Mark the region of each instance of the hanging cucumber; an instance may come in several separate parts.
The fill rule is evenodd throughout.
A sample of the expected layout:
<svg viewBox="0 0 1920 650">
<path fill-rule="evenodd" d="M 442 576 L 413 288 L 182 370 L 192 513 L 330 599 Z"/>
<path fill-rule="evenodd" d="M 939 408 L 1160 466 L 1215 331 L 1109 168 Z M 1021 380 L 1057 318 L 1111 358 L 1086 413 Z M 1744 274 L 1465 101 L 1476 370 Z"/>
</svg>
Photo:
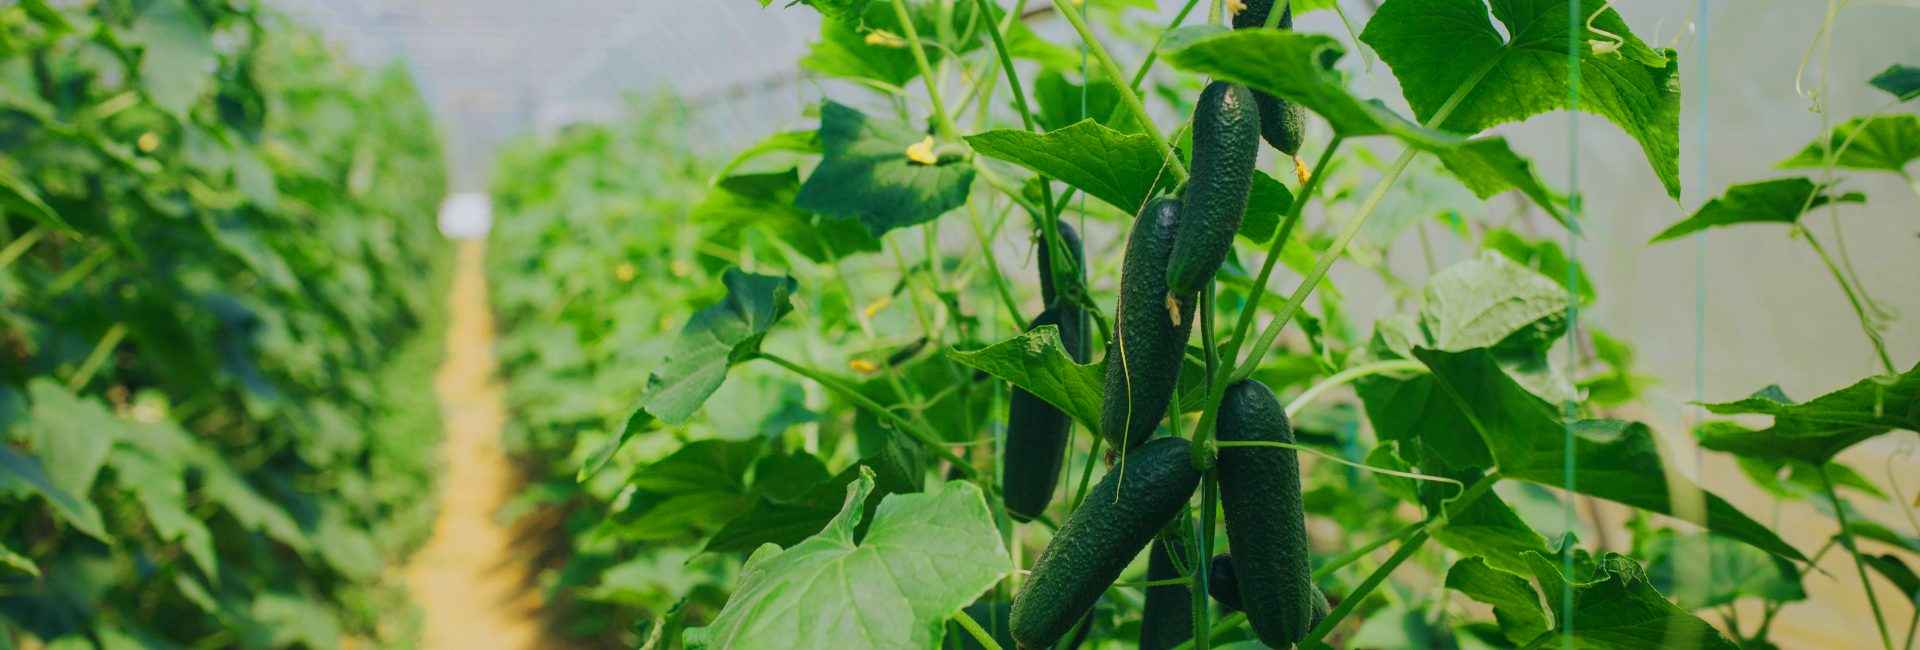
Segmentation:
<svg viewBox="0 0 1920 650">
<path fill-rule="evenodd" d="M 1280 649 L 1294 645 L 1311 629 L 1313 591 L 1297 453 L 1286 448 L 1221 446 L 1216 463 L 1228 540 L 1233 553 L 1233 572 L 1249 623 L 1262 642 Z M 1221 443 L 1254 441 L 1294 443 L 1294 437 L 1280 400 L 1262 383 L 1246 379 L 1227 388 L 1219 412 L 1215 436 Z"/>
<path fill-rule="evenodd" d="M 1111 448 L 1124 451 L 1139 445 L 1151 436 L 1170 406 L 1190 331 L 1195 301 L 1185 301 L 1177 323 L 1170 321 L 1163 305 L 1167 287 L 1165 275 L 1174 241 L 1182 225 L 1181 201 L 1163 196 L 1148 203 L 1133 224 L 1124 256 L 1115 315 L 1114 338 L 1108 345 L 1100 430 Z"/>
<path fill-rule="evenodd" d="M 1208 587 L 1209 595 L 1222 606 L 1232 611 L 1243 611 L 1243 604 L 1240 589 L 1231 554 L 1220 554 L 1212 559 L 1209 570 Z M 1327 616 L 1331 609 L 1330 602 L 1316 584 L 1312 589 L 1312 596 L 1309 604 L 1312 610 L 1309 628 L 1316 626 Z"/>
<path fill-rule="evenodd" d="M 1058 485 L 1063 463 L 1071 438 L 1072 418 L 1060 409 L 1022 389 L 1014 387 L 1010 400 L 1003 463 L 1002 490 L 1007 513 L 1016 521 L 1027 522 L 1045 512 Z M 1073 305 L 1062 304 L 1047 308 L 1029 325 L 1029 330 L 1045 325 L 1059 326 L 1062 343 L 1076 362 L 1084 363 L 1087 349 L 1084 312 Z M 1077 325 L 1070 325 L 1062 315 L 1067 312 L 1078 314 Z"/>
<path fill-rule="evenodd" d="M 1193 166 L 1181 204 L 1182 221 L 1167 267 L 1168 292 L 1165 299 L 1171 318 L 1180 323 L 1185 303 L 1190 303 L 1197 292 L 1210 282 L 1228 255 L 1246 209 L 1258 151 L 1260 117 L 1251 91 L 1238 84 L 1216 81 L 1207 85 L 1197 102 L 1193 117 Z"/>
<path fill-rule="evenodd" d="M 1126 456 L 1125 461 L 1108 472 L 1062 525 L 1040 556 L 1016 596 L 1011 614 L 1013 635 L 1022 649 L 1041 650 L 1056 642 L 1082 617 L 1165 524 L 1185 507 L 1200 479 L 1200 472 L 1192 466 L 1190 444 L 1182 438 L 1162 438 L 1146 443 Z"/>
<path fill-rule="evenodd" d="M 1167 585 L 1146 587 L 1139 641 L 1139 650 L 1168 650 L 1192 639 L 1193 622 L 1192 599 L 1186 585 Z M 1147 580 L 1152 581 L 1170 580 L 1182 577 L 1173 562 L 1163 538 L 1154 542 L 1150 548 Z"/>
<path fill-rule="evenodd" d="M 1303 107 L 1267 93 L 1254 90 L 1254 99 L 1259 111 L 1262 137 L 1277 150 L 1293 157 L 1296 174 L 1303 185 L 1309 175 L 1298 155 L 1304 136 L 1305 114 Z M 1232 24 L 1235 29 L 1250 29 L 1263 27 L 1275 0 L 1249 0 L 1241 11 L 1233 16 Z M 1275 26 L 1283 30 L 1292 30 L 1293 21 L 1289 2 Z"/>
<path fill-rule="evenodd" d="M 1057 294 L 1053 273 L 1054 265 L 1050 248 L 1042 237 L 1039 243 L 1038 270 L 1043 301 L 1043 306 L 1050 307 L 1055 305 Z M 1062 243 L 1066 248 L 1072 259 L 1074 266 L 1079 269 L 1083 281 L 1085 276 L 1084 245 L 1077 231 L 1064 220 L 1057 220 L 1056 225 L 1057 231 Z"/>
</svg>

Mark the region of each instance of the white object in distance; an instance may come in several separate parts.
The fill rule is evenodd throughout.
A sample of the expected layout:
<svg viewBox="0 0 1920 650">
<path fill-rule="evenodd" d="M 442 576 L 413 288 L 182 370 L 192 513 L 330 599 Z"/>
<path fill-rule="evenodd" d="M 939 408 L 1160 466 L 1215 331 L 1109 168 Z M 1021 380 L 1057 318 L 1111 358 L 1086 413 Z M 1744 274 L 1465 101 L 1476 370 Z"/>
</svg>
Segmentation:
<svg viewBox="0 0 1920 650">
<path fill-rule="evenodd" d="M 484 192 L 460 192 L 449 195 L 440 206 L 438 220 L 439 228 L 446 237 L 457 239 L 472 239 L 483 238 L 488 233 L 491 223 L 491 206 L 490 197 Z"/>
</svg>

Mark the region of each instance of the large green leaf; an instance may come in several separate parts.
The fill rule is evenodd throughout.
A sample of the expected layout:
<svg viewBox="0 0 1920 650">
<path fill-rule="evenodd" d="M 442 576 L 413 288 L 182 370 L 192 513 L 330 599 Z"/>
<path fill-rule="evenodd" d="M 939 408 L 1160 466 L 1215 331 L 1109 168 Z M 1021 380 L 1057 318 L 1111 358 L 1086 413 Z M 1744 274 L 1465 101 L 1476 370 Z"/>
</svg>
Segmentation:
<svg viewBox="0 0 1920 650">
<path fill-rule="evenodd" d="M 761 341 L 772 326 L 792 309 L 790 295 L 798 285 L 792 277 L 751 274 L 737 269 L 727 269 L 721 278 L 729 291 L 724 299 L 695 313 L 676 338 L 663 361 L 652 372 L 633 412 L 619 434 L 581 468 L 581 480 L 603 467 L 625 442 L 657 418 L 672 425 L 686 422 L 723 383 L 730 368 L 757 355 Z"/>
<path fill-rule="evenodd" d="M 1361 36 L 1393 70 L 1411 107 L 1422 121 L 1430 119 L 1465 85 L 1473 84 L 1441 126 L 1443 130 L 1472 135 L 1496 125 L 1524 120 L 1534 115 L 1574 107 L 1569 89 L 1578 74 L 1577 109 L 1607 118 L 1637 140 L 1670 197 L 1680 197 L 1678 134 L 1680 99 L 1676 55 L 1653 50 L 1638 39 L 1606 0 L 1579 0 L 1579 15 L 1592 18 L 1576 36 L 1569 27 L 1569 0 L 1503 0 L 1492 3 L 1492 16 L 1483 0 L 1387 0 L 1368 23 Z M 1616 35 L 1620 45 L 1612 52 L 1597 52 L 1594 44 L 1614 41 L 1596 29 Z M 1577 71 L 1569 62 L 1569 44 L 1578 38 L 1579 60 Z"/>
<path fill-rule="evenodd" d="M 1425 149 L 1445 149 L 1459 144 L 1459 137 L 1426 129 L 1403 118 L 1375 100 L 1363 100 L 1350 94 L 1331 67 L 1343 53 L 1337 41 L 1328 36 L 1276 30 L 1243 30 L 1221 33 L 1203 29 L 1191 32 L 1190 38 L 1171 39 L 1161 47 L 1164 59 L 1177 68 L 1243 84 L 1294 101 L 1326 119 L 1338 133 L 1348 137 L 1391 135 Z"/>
<path fill-rule="evenodd" d="M 219 61 L 206 27 L 195 12 L 181 0 L 155 0 L 146 4 L 129 33 L 131 40 L 145 47 L 140 63 L 141 87 L 154 104 L 185 122 L 193 105 L 207 90 L 215 79 L 214 68 Z"/>
<path fill-rule="evenodd" d="M 180 468 L 161 461 L 142 451 L 124 447 L 114 449 L 110 459 L 117 481 L 128 489 L 140 502 L 154 531 L 161 540 L 177 543 L 211 580 L 220 576 L 211 533 L 201 518 L 193 516 L 187 509 L 188 502 L 185 482 Z"/>
<path fill-rule="evenodd" d="M 866 35 L 857 23 L 835 20 L 822 20 L 820 38 L 811 45 L 808 53 L 798 60 L 801 66 L 818 74 L 829 77 L 872 80 L 892 86 L 904 86 L 919 73 L 911 51 L 903 47 L 887 44 L 868 43 Z M 881 3 L 869 9 L 869 14 L 876 16 L 883 9 L 890 18 L 892 14 L 890 3 Z M 927 53 L 931 60 L 938 56 L 940 50 L 928 49 Z"/>
<path fill-rule="evenodd" d="M 1496 347 L 1518 336 L 1527 340 L 1514 342 L 1543 348 L 1564 332 L 1569 302 L 1568 291 L 1559 283 L 1502 255 L 1484 252 L 1478 258 L 1449 267 L 1432 277 L 1424 292 L 1424 303 L 1420 312 L 1422 330 L 1428 335 L 1428 347 L 1451 351 Z"/>
<path fill-rule="evenodd" d="M 1087 119 L 1043 135 L 1016 129 L 994 130 L 966 137 L 967 142 L 980 154 L 1018 164 L 1042 175 L 1065 182 L 1132 215 L 1139 214 L 1142 205 L 1155 194 L 1173 187 L 1177 180 L 1166 167 L 1167 162 L 1157 150 L 1150 137 L 1143 134 L 1125 134 Z"/>
<path fill-rule="evenodd" d="M 870 647 L 932 649 L 941 642 L 945 621 L 1009 573 L 1005 547 L 978 488 L 964 481 L 949 482 L 939 494 L 890 495 L 881 502 L 863 539 L 856 536 L 866 494 L 874 488 L 872 474 L 864 474 L 850 487 L 839 515 L 819 534 L 785 550 L 771 544 L 760 547 L 748 560 L 733 596 L 708 627 L 689 629 L 684 638 L 689 649 L 714 648 Z"/>
<path fill-rule="evenodd" d="M 737 249 L 748 232 L 776 239 L 813 262 L 823 263 L 863 252 L 879 251 L 880 243 L 860 223 L 847 220 L 823 219 L 792 206 L 800 186 L 797 168 L 782 172 L 728 176 L 717 181 L 705 200 L 693 209 L 690 216 L 695 222 L 705 224 L 705 229 L 717 244 Z"/>
<path fill-rule="evenodd" d="M 25 436 L 55 487 L 78 498 L 86 498 L 115 440 L 122 437 L 123 423 L 95 402 L 77 397 L 49 378 L 39 377 L 27 386 L 32 408 L 30 420 L 23 426 Z"/>
<path fill-rule="evenodd" d="M 1797 223 L 1800 217 L 1812 209 L 1834 202 L 1864 202 L 1865 196 L 1859 193 L 1833 194 L 1806 178 L 1785 178 L 1731 186 L 1723 196 L 1711 200 L 1687 219 L 1675 224 L 1653 238 L 1652 242 L 1666 241 L 1709 228 L 1744 223 Z"/>
<path fill-rule="evenodd" d="M 1460 146 L 1435 152 L 1445 168 L 1481 199 L 1487 199 L 1509 190 L 1519 190 L 1563 225 L 1577 231 L 1578 227 L 1559 207 L 1560 199 L 1547 189 L 1531 162 L 1513 151 L 1503 136 L 1469 140 Z"/>
<path fill-rule="evenodd" d="M 820 136 L 824 159 L 807 178 L 794 200 L 794 206 L 833 218 L 860 220 L 876 238 L 891 230 L 930 221 L 964 203 L 976 172 L 968 161 L 942 157 L 930 165 L 909 158 L 908 149 L 922 142 L 926 134 L 904 123 L 874 119 L 844 105 L 829 101 L 821 108 Z"/>
<path fill-rule="evenodd" d="M 1841 154 L 1833 161 L 1834 167 L 1902 173 L 1907 166 L 1920 157 L 1920 116 L 1909 114 L 1858 117 L 1835 126 L 1825 139 L 1810 144 L 1799 153 L 1776 166 L 1786 169 L 1824 168 L 1829 150 L 1838 150 Z"/>
<path fill-rule="evenodd" d="M 1530 565 L 1518 574 L 1493 567 L 1482 557 L 1469 557 L 1455 563 L 1449 570 L 1445 578 L 1445 586 L 1492 607 L 1500 629 L 1507 639 L 1516 645 L 1524 643 L 1545 633 L 1550 627 L 1546 614 L 1539 604 L 1540 598 L 1534 586 L 1521 576 L 1530 574 Z M 1524 556 L 1515 556 L 1516 561 L 1524 563 Z"/>
<path fill-rule="evenodd" d="M 1548 648 L 1567 641 L 1574 647 L 1608 650 L 1664 650 L 1674 648 L 1705 648 L 1733 650 L 1737 647 L 1722 636 L 1712 625 L 1673 604 L 1655 589 L 1634 559 L 1610 552 L 1600 558 L 1590 580 L 1569 579 L 1561 573 L 1561 561 L 1531 552 L 1526 557 L 1556 619 L 1555 627 L 1526 645 L 1531 648 Z M 1571 603 L 1558 596 L 1567 591 L 1567 582 L 1571 581 Z"/>
<path fill-rule="evenodd" d="M 1528 551 L 1548 553 L 1547 540 L 1530 527 L 1496 494 L 1489 492 L 1476 500 L 1462 511 L 1449 514 L 1443 525 L 1432 531 L 1434 539 L 1463 556 L 1484 556 L 1492 566 L 1511 572 L 1524 572 L 1528 569 L 1521 558 Z"/>
<path fill-rule="evenodd" d="M 1790 561 L 1724 537 L 1703 533 L 1682 534 L 1663 530 L 1660 535 L 1645 546 L 1644 554 L 1648 564 L 1648 576 L 1653 585 L 1676 600 L 1682 608 L 1693 611 L 1727 605 L 1742 597 L 1753 597 L 1780 602 L 1798 601 L 1806 599 L 1799 572 Z"/>
<path fill-rule="evenodd" d="M 1900 101 L 1905 101 L 1920 97 L 1920 67 L 1895 64 L 1875 76 L 1870 82 L 1872 86 L 1892 94 Z"/>
<path fill-rule="evenodd" d="M 1011 383 L 1060 409 L 1091 430 L 1098 432 L 1102 396 L 1105 389 L 1105 361 L 1088 364 L 1075 364 L 1060 342 L 1057 326 L 1044 325 L 982 349 L 973 351 L 949 350 L 947 355 L 958 363 L 984 372 Z"/>
<path fill-rule="evenodd" d="M 886 441 L 883 447 L 832 477 L 798 489 L 756 483 L 753 492 L 753 504 L 744 512 L 727 523 L 707 541 L 703 552 L 730 553 L 747 553 L 764 544 L 791 546 L 821 531 L 839 512 L 848 487 L 865 471 L 875 475 L 875 489 L 866 497 L 866 516 L 870 517 L 882 499 L 888 494 L 918 492 L 923 486 L 924 460 L 918 450 L 908 446 L 896 436 Z"/>
<path fill-rule="evenodd" d="M 1742 400 L 1704 405 L 1710 412 L 1720 415 L 1758 414 L 1774 416 L 1773 426 L 1759 431 L 1719 428 L 1703 430 L 1700 443 L 1707 448 L 1761 458 L 1792 459 L 1820 465 L 1850 446 L 1893 430 L 1920 431 L 1920 364 L 1902 374 L 1870 377 L 1802 404 L 1789 401 L 1774 387 Z"/>
<path fill-rule="evenodd" d="M 748 473 L 760 458 L 764 443 L 762 438 L 740 441 L 712 439 L 689 442 L 665 458 L 636 470 L 629 479 L 627 486 L 612 503 L 600 530 L 601 534 L 643 542 L 654 542 L 682 537 L 695 532 L 714 530 L 748 508 Z M 826 477 L 827 471 L 815 460 L 811 468 L 814 475 L 802 480 L 802 488 Z"/>
<path fill-rule="evenodd" d="M 1500 369 L 1491 353 L 1483 349 L 1460 352 L 1420 349 L 1413 354 L 1430 368 L 1433 377 L 1461 407 L 1464 414 L 1491 452 L 1502 476 L 1566 489 L 1653 512 L 1679 517 L 1766 551 L 1795 560 L 1804 557 L 1770 530 L 1717 496 L 1669 470 L 1651 431 L 1644 424 L 1615 420 L 1586 420 L 1565 424 L 1556 408 L 1523 388 Z M 1567 483 L 1569 466 L 1572 470 L 1572 485 Z M 1699 509 L 1692 504 L 1704 505 L 1704 518 Z"/>
<path fill-rule="evenodd" d="M 112 537 L 105 532 L 100 513 L 91 502 L 82 500 L 56 486 L 38 461 L 15 450 L 10 445 L 0 444 L 0 494 L 17 495 L 38 495 L 46 499 L 56 513 L 76 530 L 102 541 L 111 541 Z"/>
</svg>

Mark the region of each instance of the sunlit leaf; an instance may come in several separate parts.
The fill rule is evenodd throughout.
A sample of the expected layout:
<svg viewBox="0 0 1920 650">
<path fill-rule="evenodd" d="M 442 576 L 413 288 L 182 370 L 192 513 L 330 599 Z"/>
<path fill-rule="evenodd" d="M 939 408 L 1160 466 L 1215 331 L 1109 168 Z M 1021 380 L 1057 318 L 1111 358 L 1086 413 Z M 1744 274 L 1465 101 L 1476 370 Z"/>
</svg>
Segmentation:
<svg viewBox="0 0 1920 650">
<path fill-rule="evenodd" d="M 1569 0 L 1515 0 L 1493 3 L 1491 17 L 1483 0 L 1387 0 L 1370 20 L 1361 36 L 1392 69 L 1410 106 L 1422 121 L 1433 118 L 1466 84 L 1473 84 L 1440 126 L 1444 130 L 1470 135 L 1503 124 L 1570 107 L 1570 88 L 1576 72 L 1569 63 Z M 1671 198 L 1680 194 L 1678 130 L 1680 101 L 1677 55 L 1645 46 L 1605 0 L 1579 0 L 1578 12 L 1592 18 L 1579 34 L 1578 109 L 1607 118 L 1637 140 Z M 1597 52 L 1594 44 L 1618 42 L 1617 51 Z M 1504 29 L 1495 26 L 1491 18 L 1497 18 Z"/>
<path fill-rule="evenodd" d="M 1858 192 L 1835 195 L 1806 178 L 1785 178 L 1731 186 L 1723 196 L 1711 200 L 1688 218 L 1670 227 L 1653 238 L 1652 242 L 1666 241 L 1709 228 L 1744 223 L 1797 223 L 1801 216 L 1812 209 L 1834 202 L 1864 202 L 1866 197 Z"/>
<path fill-rule="evenodd" d="M 684 636 L 688 648 L 770 648 L 858 646 L 933 649 L 942 641 L 944 621 L 1009 573 L 1005 547 L 976 485 L 962 481 L 949 482 L 938 494 L 891 495 L 881 502 L 864 537 L 855 536 L 863 515 L 861 505 L 875 482 L 868 472 L 849 488 L 840 514 L 819 534 L 787 549 L 764 544 L 747 561 L 733 595 L 708 627 L 688 629 Z M 848 576 L 892 576 L 887 580 L 849 580 Z"/>
</svg>

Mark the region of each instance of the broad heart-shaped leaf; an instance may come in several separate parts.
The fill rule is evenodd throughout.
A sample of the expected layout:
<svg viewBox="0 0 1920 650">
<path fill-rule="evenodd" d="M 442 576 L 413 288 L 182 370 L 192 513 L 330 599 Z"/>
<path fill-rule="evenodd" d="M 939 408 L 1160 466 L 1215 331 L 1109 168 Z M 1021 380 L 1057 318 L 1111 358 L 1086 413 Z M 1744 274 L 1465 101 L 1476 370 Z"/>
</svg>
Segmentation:
<svg viewBox="0 0 1920 650">
<path fill-rule="evenodd" d="M 1087 119 L 1043 135 L 1016 129 L 995 130 L 965 137 L 977 153 L 1017 164 L 1039 174 L 1065 182 L 1132 215 L 1139 214 L 1142 205 L 1157 192 L 1174 187 L 1177 179 L 1166 168 L 1167 162 L 1157 150 L 1149 136 L 1143 134 L 1127 135 Z"/>
<path fill-rule="evenodd" d="M 793 205 L 832 218 L 859 219 L 876 238 L 893 229 L 930 221 L 964 203 L 976 171 L 967 161 L 943 161 L 928 165 L 910 159 L 906 151 L 927 136 L 907 124 L 874 119 L 844 105 L 829 101 L 821 109 L 820 137 L 824 158 L 803 183 Z"/>
<path fill-rule="evenodd" d="M 1612 650 L 1662 650 L 1674 648 L 1736 649 L 1712 625 L 1673 604 L 1654 588 L 1638 563 L 1632 559 L 1612 552 L 1600 557 L 1590 580 L 1570 579 L 1561 573 L 1561 560 L 1530 552 L 1525 558 L 1556 617 L 1556 626 L 1524 646 L 1531 648 L 1551 648 L 1570 639 L 1573 647 Z M 1572 601 L 1568 604 L 1561 596 L 1571 580 Z"/>
<path fill-rule="evenodd" d="M 722 280 L 729 291 L 723 300 L 694 314 L 675 340 L 661 364 L 652 372 L 634 410 L 619 435 L 584 465 L 578 478 L 582 480 L 604 466 L 625 442 L 656 418 L 670 424 L 684 423 L 721 386 L 730 367 L 757 355 L 760 343 L 773 324 L 793 309 L 789 297 L 798 285 L 792 277 L 759 275 L 732 268 L 725 270 Z"/>
<path fill-rule="evenodd" d="M 1517 335 L 1525 335 L 1535 340 L 1515 342 L 1534 344 L 1542 348 L 1563 334 L 1569 301 L 1568 291 L 1559 283 L 1502 255 L 1483 251 L 1477 258 L 1451 266 L 1435 275 L 1426 286 L 1420 324 L 1430 339 L 1427 347 L 1455 351 L 1497 346 Z"/>
<path fill-rule="evenodd" d="M 1539 604 L 1540 598 L 1534 586 L 1521 576 L 1531 574 L 1529 565 L 1518 574 L 1489 566 L 1485 557 L 1469 557 L 1455 563 L 1449 570 L 1445 578 L 1445 586 L 1461 593 L 1474 600 L 1491 606 L 1503 635 L 1517 646 L 1545 633 L 1551 627 L 1546 614 Z M 1515 560 L 1524 563 L 1524 556 L 1516 556 Z"/>
<path fill-rule="evenodd" d="M 1920 67 L 1896 64 L 1878 74 L 1870 81 L 1871 85 L 1893 95 L 1902 102 L 1920 97 Z"/>
<path fill-rule="evenodd" d="M 1742 597 L 1753 597 L 1782 602 L 1806 600 L 1799 573 L 1791 562 L 1724 537 L 1703 533 L 1679 533 L 1664 529 L 1646 545 L 1645 556 L 1648 562 L 1648 576 L 1654 586 L 1675 599 L 1682 608 L 1692 611 L 1727 605 Z"/>
<path fill-rule="evenodd" d="M 790 490 L 790 485 L 769 486 L 757 481 L 752 491 L 753 504 L 711 537 L 702 552 L 733 553 L 749 552 L 764 544 L 791 546 L 817 533 L 838 514 L 847 489 L 863 472 L 871 472 L 876 478 L 876 489 L 868 495 L 865 513 L 870 517 L 883 497 L 890 494 L 919 492 L 923 487 L 924 460 L 919 450 L 896 436 L 886 442 L 883 447 L 836 475 L 803 488 Z"/>
<path fill-rule="evenodd" d="M 1758 414 L 1775 416 L 1773 425 L 1765 430 L 1709 429 L 1702 431 L 1701 444 L 1711 449 L 1760 458 L 1794 459 L 1820 465 L 1851 445 L 1896 429 L 1920 432 L 1920 364 L 1902 374 L 1871 377 L 1799 405 L 1783 399 L 1775 388 L 1738 401 L 1704 405 L 1710 412 L 1720 415 Z"/>
<path fill-rule="evenodd" d="M 140 64 L 141 87 L 153 103 L 183 122 L 194 104 L 214 80 L 213 70 L 218 61 L 209 33 L 195 12 L 181 0 L 156 0 L 147 4 L 133 25 L 130 39 L 144 46 Z"/>
<path fill-rule="evenodd" d="M 866 472 L 848 489 L 840 514 L 817 535 L 784 550 L 772 544 L 761 546 L 747 561 L 734 594 L 708 627 L 689 629 L 684 638 L 688 649 L 719 648 L 735 649 L 812 647 L 935 648 L 941 642 L 945 621 L 1007 574 L 1006 551 L 978 487 L 964 481 L 952 481 L 938 494 L 891 495 L 882 500 L 864 537 L 856 541 L 856 528 L 862 520 L 862 504 L 874 484 L 872 473 Z"/>
<path fill-rule="evenodd" d="M 692 210 L 691 217 L 695 222 L 707 224 L 706 229 L 714 241 L 726 247 L 737 249 L 746 233 L 753 232 L 778 240 L 813 262 L 822 263 L 863 252 L 879 251 L 881 245 L 860 223 L 846 220 L 823 219 L 792 206 L 800 185 L 797 168 L 783 172 L 729 176 L 717 181 L 704 201 Z"/>
<path fill-rule="evenodd" d="M 691 442 L 667 457 L 634 472 L 613 503 L 598 533 L 623 539 L 643 542 L 669 540 L 696 533 L 716 531 L 749 508 L 758 494 L 769 493 L 785 496 L 797 494 L 830 476 L 818 459 L 804 453 L 762 455 L 763 437 L 740 441 L 712 439 Z M 747 478 L 750 469 L 753 477 L 751 487 Z"/>
<path fill-rule="evenodd" d="M 77 231 L 39 197 L 38 193 L 24 182 L 0 171 L 0 211 L 17 214 L 23 214 L 45 226 L 71 234 L 77 234 Z"/>
<path fill-rule="evenodd" d="M 1105 361 L 1082 365 L 1073 362 L 1060 341 L 1057 326 L 1044 325 L 974 352 L 949 349 L 948 356 L 957 362 L 1009 382 L 1062 410 L 1093 432 L 1099 432 L 1100 409 L 1105 383 Z"/>
<path fill-rule="evenodd" d="M 802 67 L 828 77 L 872 80 L 892 86 L 904 86 L 919 74 L 911 51 L 903 47 L 868 42 L 857 21 L 822 20 L 820 39 L 811 45 L 809 52 L 798 61 Z M 868 15 L 876 19 L 886 19 L 891 24 L 897 24 L 889 2 L 868 8 Z M 930 60 L 937 60 L 941 50 L 930 48 L 925 51 Z M 888 31 L 899 34 L 897 29 Z"/>
<path fill-rule="evenodd" d="M 1579 0 L 1578 12 L 1594 27 L 1571 35 L 1568 0 L 1495 0 L 1491 13 L 1506 29 L 1495 28 L 1484 0 L 1388 0 L 1374 15 L 1360 37 L 1391 67 L 1417 117 L 1429 121 L 1464 85 L 1473 84 L 1439 128 L 1471 136 L 1491 127 L 1570 107 L 1570 87 L 1574 81 L 1568 53 L 1571 36 L 1579 39 L 1578 109 L 1607 118 L 1637 140 L 1670 197 L 1679 198 L 1678 141 L 1680 94 L 1674 53 L 1654 51 L 1638 39 L 1605 0 Z M 1614 52 L 1598 53 L 1592 44 L 1617 40 L 1619 47 Z"/>
<path fill-rule="evenodd" d="M 1790 559 L 1805 559 L 1802 555 L 1761 524 L 1743 514 L 1721 498 L 1668 471 L 1652 433 L 1644 424 L 1615 420 L 1585 420 L 1566 425 L 1553 405 L 1527 391 L 1501 370 L 1492 354 L 1483 348 L 1459 353 L 1417 348 L 1413 355 L 1427 365 L 1437 383 L 1455 400 L 1496 461 L 1500 475 L 1566 489 L 1657 513 L 1687 518 L 1718 533 Z M 1691 503 L 1705 504 L 1704 522 L 1686 505 Z M 1567 485 L 1567 465 L 1573 466 L 1573 484 Z M 1566 457 L 1570 435 L 1574 457 Z"/>
<path fill-rule="evenodd" d="M 113 538 L 105 532 L 101 515 L 91 502 L 79 499 L 55 485 L 39 462 L 4 443 L 0 443 L 0 494 L 13 495 L 39 495 L 46 499 L 56 514 L 81 533 L 109 543 Z"/>
<path fill-rule="evenodd" d="M 1509 190 L 1519 190 L 1563 225 L 1577 232 L 1580 228 L 1559 209 L 1559 199 L 1545 187 L 1531 162 L 1514 152 L 1503 136 L 1470 140 L 1458 147 L 1434 152 L 1446 169 L 1482 200 Z"/>
<path fill-rule="evenodd" d="M 1834 162 L 1835 167 L 1900 173 L 1916 159 L 1920 159 L 1920 116 L 1909 114 L 1858 117 L 1836 126 L 1824 140 L 1811 143 L 1799 153 L 1776 166 L 1785 169 L 1824 168 L 1829 150 L 1840 150 L 1840 154 Z"/>
<path fill-rule="evenodd" d="M 1213 33 L 1208 30 L 1191 32 L 1206 35 L 1195 38 L 1171 39 L 1161 47 L 1164 59 L 1177 68 L 1235 82 L 1291 100 L 1325 118 L 1339 134 L 1349 137 L 1391 135 L 1423 149 L 1444 149 L 1460 144 L 1457 136 L 1420 127 L 1375 101 L 1362 100 L 1349 93 L 1331 67 L 1343 53 L 1337 41 L 1329 36 L 1263 29 Z"/>
<path fill-rule="evenodd" d="M 1687 219 L 1675 224 L 1653 238 L 1650 243 L 1670 240 L 1708 228 L 1743 223 L 1796 223 L 1805 212 L 1832 202 L 1863 202 L 1866 197 L 1858 192 L 1835 196 L 1806 178 L 1783 178 L 1766 181 L 1731 186 L 1723 196 L 1711 200 Z"/>
</svg>

